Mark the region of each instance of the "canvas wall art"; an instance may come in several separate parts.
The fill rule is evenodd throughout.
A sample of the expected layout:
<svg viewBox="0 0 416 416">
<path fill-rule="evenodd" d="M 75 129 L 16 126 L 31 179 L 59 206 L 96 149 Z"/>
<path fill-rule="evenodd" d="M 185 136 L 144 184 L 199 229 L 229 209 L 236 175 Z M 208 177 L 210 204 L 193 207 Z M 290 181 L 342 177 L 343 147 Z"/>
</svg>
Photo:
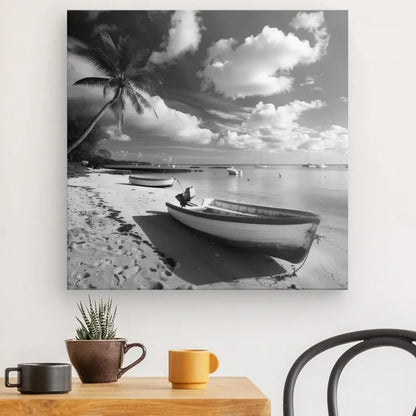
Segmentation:
<svg viewBox="0 0 416 416">
<path fill-rule="evenodd" d="M 68 240 L 67 289 L 201 290 L 208 289 L 347 289 L 348 283 L 348 11 L 234 11 L 179 11 L 68 11 Z"/>
</svg>

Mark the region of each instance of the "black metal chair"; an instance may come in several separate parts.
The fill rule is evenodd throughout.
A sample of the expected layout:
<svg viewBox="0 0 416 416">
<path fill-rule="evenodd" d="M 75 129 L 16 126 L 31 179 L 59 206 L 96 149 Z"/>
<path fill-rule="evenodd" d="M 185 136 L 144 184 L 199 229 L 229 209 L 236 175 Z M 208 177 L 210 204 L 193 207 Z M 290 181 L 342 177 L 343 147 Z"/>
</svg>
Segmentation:
<svg viewBox="0 0 416 416">
<path fill-rule="evenodd" d="M 283 416 L 294 416 L 294 408 L 293 401 L 295 385 L 300 372 L 308 362 L 316 356 L 325 351 L 334 347 L 353 342 L 358 342 L 341 355 L 335 364 L 331 372 L 329 379 L 327 393 L 327 398 L 328 412 L 329 416 L 338 416 L 337 394 L 339 378 L 346 365 L 356 356 L 363 352 L 374 348 L 386 346 L 395 347 L 407 351 L 416 358 L 416 332 L 412 331 L 396 329 L 376 329 L 372 330 L 366 330 L 348 333 L 336 336 L 325 340 L 311 347 L 300 356 L 291 367 L 285 382 L 283 402 Z M 412 415 L 416 416 L 416 407 Z"/>
</svg>

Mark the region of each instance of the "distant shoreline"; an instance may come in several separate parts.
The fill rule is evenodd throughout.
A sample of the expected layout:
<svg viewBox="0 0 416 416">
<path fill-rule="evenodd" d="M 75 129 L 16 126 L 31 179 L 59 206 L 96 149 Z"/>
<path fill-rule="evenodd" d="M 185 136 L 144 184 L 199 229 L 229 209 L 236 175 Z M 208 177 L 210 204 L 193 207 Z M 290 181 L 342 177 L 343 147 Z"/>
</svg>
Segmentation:
<svg viewBox="0 0 416 416">
<path fill-rule="evenodd" d="M 122 161 L 111 161 L 113 162 L 104 163 L 103 167 L 113 166 L 115 165 L 126 166 L 124 165 L 140 168 L 148 169 L 162 167 L 160 168 L 177 167 L 187 167 L 191 169 L 195 167 L 210 167 L 227 168 L 233 166 L 249 166 L 263 168 L 283 166 L 303 166 L 305 163 L 275 163 L 265 164 L 261 166 L 255 163 L 231 163 L 227 164 L 221 163 L 222 164 L 208 163 L 183 163 L 161 164 L 146 162 Z M 326 166 L 331 167 L 348 167 L 348 163 L 325 163 Z"/>
</svg>

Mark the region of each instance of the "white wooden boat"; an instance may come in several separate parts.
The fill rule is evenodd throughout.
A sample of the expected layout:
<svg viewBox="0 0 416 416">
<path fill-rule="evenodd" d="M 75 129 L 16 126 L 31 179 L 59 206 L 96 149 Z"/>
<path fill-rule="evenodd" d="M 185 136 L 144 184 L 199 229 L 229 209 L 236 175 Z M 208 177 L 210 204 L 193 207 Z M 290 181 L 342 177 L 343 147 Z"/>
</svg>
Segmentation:
<svg viewBox="0 0 416 416">
<path fill-rule="evenodd" d="M 173 185 L 175 181 L 175 178 L 171 177 L 171 178 L 162 177 L 142 176 L 129 176 L 129 180 L 130 184 L 135 185 L 149 187 L 169 187 Z"/>
<path fill-rule="evenodd" d="M 319 168 L 327 168 L 327 165 L 323 164 L 317 164 L 316 167 Z"/>
<path fill-rule="evenodd" d="M 205 199 L 201 206 L 177 206 L 170 203 L 166 203 L 169 212 L 172 217 L 187 226 L 222 242 L 232 245 L 249 248 L 293 263 L 299 263 L 305 259 L 315 238 L 317 229 L 320 222 L 319 216 L 313 213 L 287 209 L 259 206 L 213 199 Z"/>
<path fill-rule="evenodd" d="M 237 169 L 233 167 L 229 168 L 227 168 L 227 170 L 230 176 L 231 175 L 235 176 L 242 175 L 243 171 L 239 169 Z"/>
</svg>

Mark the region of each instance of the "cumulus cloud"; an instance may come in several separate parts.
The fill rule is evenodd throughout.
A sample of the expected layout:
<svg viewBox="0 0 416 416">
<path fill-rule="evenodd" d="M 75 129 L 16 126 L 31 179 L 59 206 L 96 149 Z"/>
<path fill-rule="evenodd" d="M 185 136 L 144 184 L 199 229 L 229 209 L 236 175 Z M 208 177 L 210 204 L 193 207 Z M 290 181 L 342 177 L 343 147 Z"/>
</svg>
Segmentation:
<svg viewBox="0 0 416 416">
<path fill-rule="evenodd" d="M 110 126 L 105 129 L 105 133 L 107 137 L 107 139 L 115 141 L 126 142 L 131 140 L 130 136 L 129 136 L 125 134 L 120 134 L 120 132 L 117 126 Z"/>
<path fill-rule="evenodd" d="M 161 46 L 164 50 L 160 51 L 154 51 L 149 59 L 150 62 L 159 65 L 173 60 L 187 52 L 194 52 L 197 50 L 201 40 L 201 31 L 202 29 L 201 20 L 196 11 L 183 10 L 185 11 L 176 11 L 172 14 L 170 27 L 167 39 L 163 42 Z"/>
<path fill-rule="evenodd" d="M 266 147 L 260 138 L 249 134 L 239 134 L 234 131 L 227 131 L 220 134 L 218 140 L 217 144 L 219 145 L 241 150 L 246 149 L 257 150 Z"/>
<path fill-rule="evenodd" d="M 318 134 L 317 137 L 312 137 L 308 140 L 305 141 L 296 148 L 300 150 L 317 151 L 334 151 L 340 153 L 346 153 L 348 150 L 348 129 L 344 127 L 336 125 L 332 125 L 329 129 L 323 131 Z"/>
<path fill-rule="evenodd" d="M 296 65 L 306 65 L 318 61 L 326 52 L 329 37 L 327 32 L 323 12 L 317 13 L 298 13 L 290 25 L 296 29 L 303 29 L 313 34 L 316 43 L 312 46 L 308 40 L 302 40 L 293 33 L 286 34 L 277 28 L 266 27 L 256 36 L 252 35 L 248 37 L 240 44 L 233 38 L 221 39 L 208 48 L 207 57 L 204 68 L 198 75 L 203 78 L 203 88 L 207 89 L 212 87 L 215 91 L 233 99 L 256 95 L 267 96 L 286 92 L 292 90 L 293 80 L 289 73 Z"/>
<path fill-rule="evenodd" d="M 293 129 L 299 127 L 297 121 L 302 114 L 306 111 L 315 109 L 319 109 L 326 105 L 320 100 L 314 100 L 310 102 L 296 100 L 288 104 L 276 107 L 275 104 L 259 102 L 253 110 L 245 125 L 251 129 L 255 128 L 259 130 L 266 130 L 272 132 L 276 130 L 284 130 Z"/>
<path fill-rule="evenodd" d="M 314 31 L 321 29 L 325 22 L 324 18 L 324 14 L 321 10 L 320 12 L 314 12 L 310 13 L 306 12 L 298 12 L 294 19 L 289 24 L 297 30 L 301 28 L 305 29 L 309 31 Z"/>
<path fill-rule="evenodd" d="M 310 13 L 304 12 L 298 12 L 294 19 L 288 24 L 296 30 L 303 29 L 313 34 L 316 41 L 315 45 L 312 49 L 312 53 L 307 57 L 305 57 L 304 63 L 312 63 L 317 61 L 326 53 L 329 41 L 329 37 L 325 23 L 324 11 Z"/>
<path fill-rule="evenodd" d="M 251 113 L 247 119 L 241 126 L 245 133 L 239 134 L 235 131 L 229 131 L 224 135 L 220 135 L 219 144 L 226 145 L 233 148 L 242 149 L 260 149 L 265 148 L 284 151 L 297 149 L 303 143 L 311 139 L 311 137 L 317 134 L 315 130 L 300 125 L 299 120 L 304 112 L 313 110 L 317 110 L 325 106 L 324 102 L 317 100 L 308 102 L 296 100 L 288 104 L 276 107 L 274 104 L 260 102 L 253 108 Z"/>
<path fill-rule="evenodd" d="M 271 149 L 282 150 L 292 150 L 311 137 L 309 136 L 315 133 L 314 130 L 300 125 L 299 120 L 304 112 L 314 110 L 318 110 L 325 106 L 325 103 L 319 100 L 314 100 L 309 102 L 296 100 L 288 104 L 277 107 L 270 103 L 266 104 L 259 102 L 253 110 L 245 125 L 249 129 L 257 132 L 258 137 Z"/>
<path fill-rule="evenodd" d="M 159 118 L 156 118 L 151 110 L 146 110 L 143 115 L 139 116 L 135 113 L 133 108 L 129 106 L 126 112 L 126 121 L 129 116 L 129 123 L 145 133 L 149 135 L 168 138 L 173 141 L 203 144 L 207 144 L 217 137 L 215 132 L 214 134 L 211 130 L 201 127 L 202 121 L 196 116 L 173 109 L 166 105 L 165 101 L 158 96 L 148 97 Z"/>
</svg>

